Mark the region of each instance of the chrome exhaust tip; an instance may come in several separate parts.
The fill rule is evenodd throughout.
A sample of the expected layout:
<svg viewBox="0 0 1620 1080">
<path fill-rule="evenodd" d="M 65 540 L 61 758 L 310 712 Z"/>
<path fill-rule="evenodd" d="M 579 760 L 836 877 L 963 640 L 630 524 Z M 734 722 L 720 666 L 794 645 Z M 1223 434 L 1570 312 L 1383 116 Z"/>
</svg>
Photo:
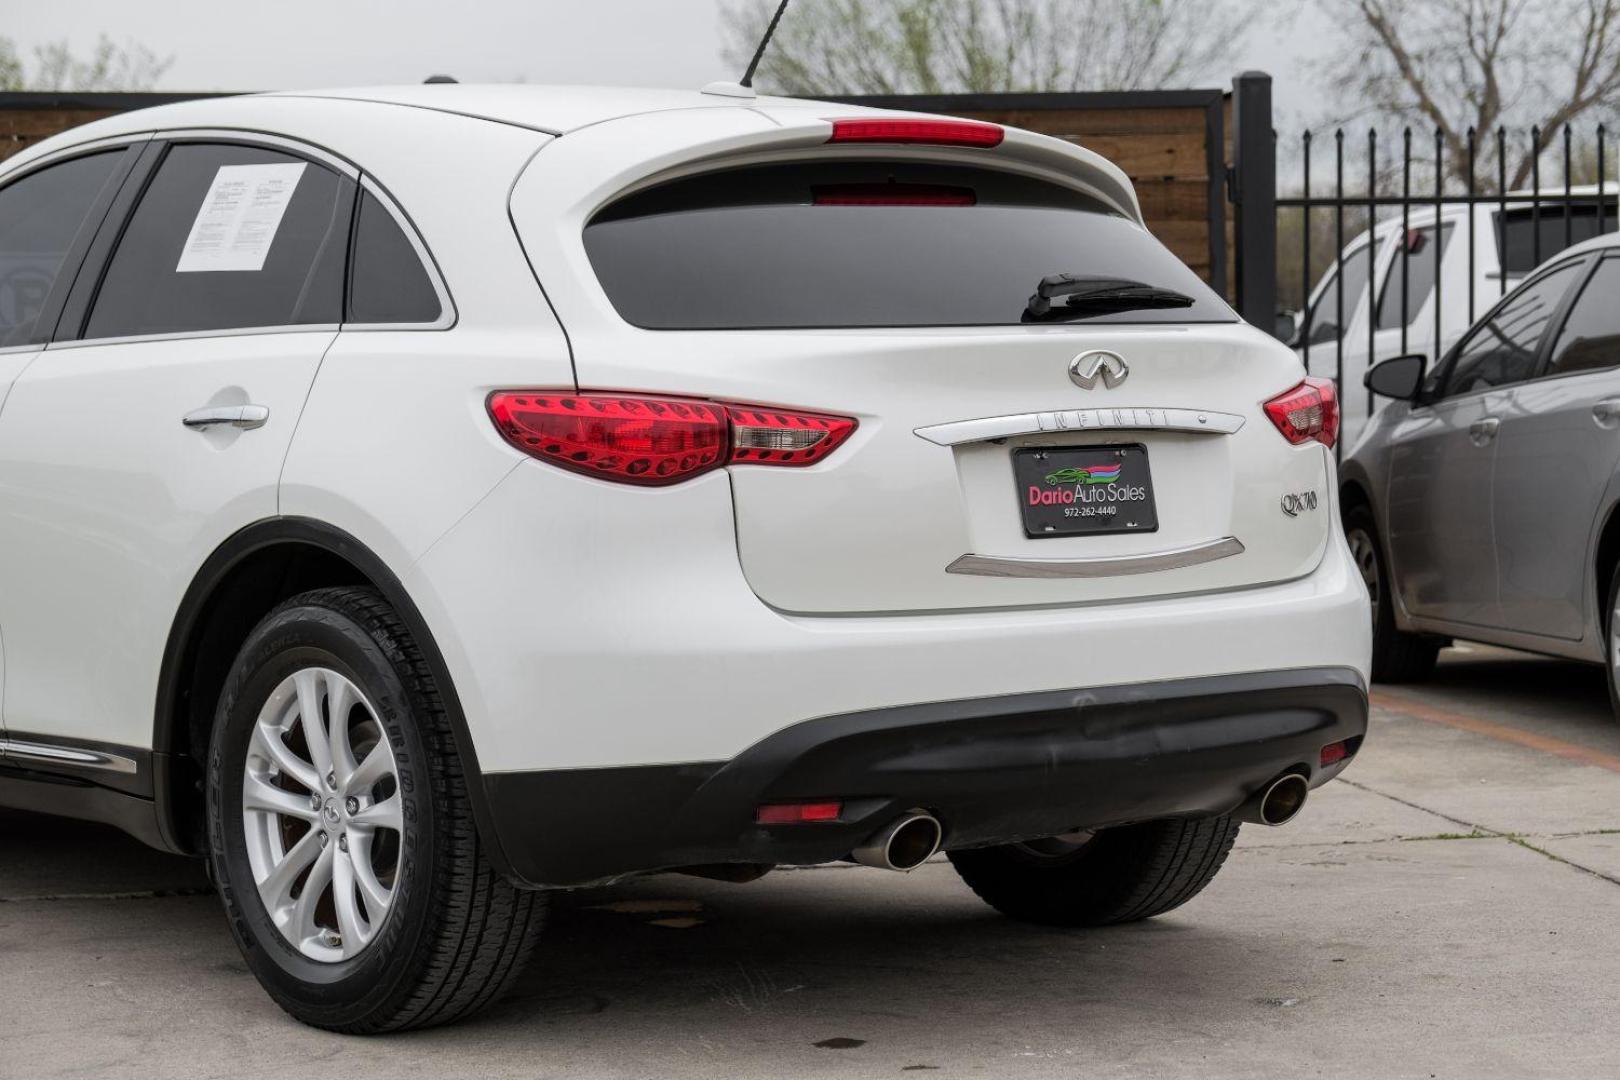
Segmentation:
<svg viewBox="0 0 1620 1080">
<path fill-rule="evenodd" d="M 903 815 L 874 835 L 851 853 L 851 859 L 860 864 L 893 871 L 908 872 L 923 864 L 938 851 L 943 837 L 941 822 L 929 814 L 918 809 Z"/>
<path fill-rule="evenodd" d="M 1253 796 L 1240 808 L 1236 815 L 1241 821 L 1274 827 L 1285 825 L 1294 819 L 1303 808 L 1308 798 L 1309 786 L 1307 779 L 1298 773 L 1288 773 L 1278 778 Z"/>
</svg>

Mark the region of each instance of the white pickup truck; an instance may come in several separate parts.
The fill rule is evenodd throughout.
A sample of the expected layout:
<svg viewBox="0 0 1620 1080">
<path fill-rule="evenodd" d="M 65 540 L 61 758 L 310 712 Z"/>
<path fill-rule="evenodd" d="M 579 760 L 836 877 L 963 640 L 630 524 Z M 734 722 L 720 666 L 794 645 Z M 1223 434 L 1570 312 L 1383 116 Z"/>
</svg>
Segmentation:
<svg viewBox="0 0 1620 1080">
<path fill-rule="evenodd" d="M 1600 204 L 1596 185 L 1572 188 L 1566 205 L 1564 188 L 1544 193 L 1538 209 L 1528 193 L 1511 193 L 1505 204 L 1446 205 L 1441 208 L 1438 300 L 1435 248 L 1436 209 L 1413 205 L 1404 219 L 1398 215 L 1376 223 L 1370 259 L 1366 231 L 1355 237 L 1313 287 L 1306 311 L 1283 326 L 1312 376 L 1341 379 L 1341 443 L 1347 452 L 1355 445 L 1370 414 L 1380 405 L 1362 385 L 1369 362 L 1413 352 L 1435 358 L 1436 303 L 1439 310 L 1441 354 L 1533 268 L 1567 246 L 1615 229 L 1620 213 L 1611 188 L 1605 187 L 1605 202 Z M 1376 305 L 1369 304 L 1369 278 L 1376 283 Z M 1339 306 L 1341 266 L 1343 277 L 1343 317 Z"/>
</svg>

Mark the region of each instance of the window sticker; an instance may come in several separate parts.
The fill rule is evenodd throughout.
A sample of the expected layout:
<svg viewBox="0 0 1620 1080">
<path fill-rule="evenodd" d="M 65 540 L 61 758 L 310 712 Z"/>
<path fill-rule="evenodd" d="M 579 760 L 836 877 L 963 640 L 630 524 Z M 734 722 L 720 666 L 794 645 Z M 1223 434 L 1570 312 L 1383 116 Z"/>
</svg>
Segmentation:
<svg viewBox="0 0 1620 1080">
<path fill-rule="evenodd" d="M 225 166 L 219 168 L 188 235 L 176 272 L 261 272 L 290 200 L 306 167 L 304 163 Z"/>
</svg>

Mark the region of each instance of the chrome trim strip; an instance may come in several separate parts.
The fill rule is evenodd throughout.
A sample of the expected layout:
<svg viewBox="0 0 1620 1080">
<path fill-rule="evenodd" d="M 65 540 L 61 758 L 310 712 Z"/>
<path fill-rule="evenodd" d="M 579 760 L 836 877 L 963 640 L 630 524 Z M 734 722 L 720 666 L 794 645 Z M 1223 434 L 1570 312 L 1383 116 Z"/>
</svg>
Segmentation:
<svg viewBox="0 0 1620 1080">
<path fill-rule="evenodd" d="M 110 771 L 134 775 L 138 773 L 138 764 L 134 760 L 120 755 L 77 748 L 0 740 L 0 758 L 5 758 Z"/>
<path fill-rule="evenodd" d="M 1094 578 L 1140 574 L 1187 567 L 1218 560 L 1242 553 L 1246 547 L 1234 537 L 1230 536 L 1186 547 L 1137 555 L 1064 560 L 1023 557 L 1000 557 L 972 554 L 962 555 L 945 568 L 947 573 L 980 576 L 1032 578 Z"/>
<path fill-rule="evenodd" d="M 0 163 L 0 185 L 7 185 L 37 170 L 70 158 L 106 150 L 146 143 L 155 136 L 150 130 L 136 133 L 109 136 L 61 147 L 39 156 L 22 161 L 17 160 L 32 147 L 27 147 Z"/>
<path fill-rule="evenodd" d="M 157 131 L 153 137 L 173 143 L 184 143 L 202 141 L 218 141 L 239 144 L 262 145 L 268 148 L 288 151 L 312 159 L 353 180 L 358 180 L 360 171 L 357 165 L 331 151 L 299 139 L 257 129 L 205 127 L 201 128 L 171 128 Z"/>
<path fill-rule="evenodd" d="M 1243 416 L 1205 410 L 1146 407 L 1121 407 L 1018 414 L 975 419 L 921 427 L 913 431 L 919 437 L 944 447 L 1017 436 L 1075 431 L 1125 430 L 1155 430 L 1202 434 L 1229 435 L 1241 429 L 1245 422 Z"/>
<path fill-rule="evenodd" d="M 69 349 L 166 341 L 303 333 L 336 334 L 341 328 L 339 324 L 289 324 L 273 326 L 193 331 L 164 332 L 141 335 L 79 339 L 51 342 L 45 349 L 52 352 Z"/>
</svg>

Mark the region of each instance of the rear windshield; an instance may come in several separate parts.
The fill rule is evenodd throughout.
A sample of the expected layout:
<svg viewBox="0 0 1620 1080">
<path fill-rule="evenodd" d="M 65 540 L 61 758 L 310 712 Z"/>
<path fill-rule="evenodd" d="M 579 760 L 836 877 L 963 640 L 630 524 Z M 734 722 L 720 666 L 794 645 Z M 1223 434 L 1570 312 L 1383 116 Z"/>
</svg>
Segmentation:
<svg viewBox="0 0 1620 1080">
<path fill-rule="evenodd" d="M 1237 316 L 1190 269 L 1147 233 L 1100 202 L 1067 188 L 1006 173 L 968 167 L 856 161 L 752 167 L 680 180 L 627 197 L 602 210 L 585 228 L 584 243 L 599 280 L 621 317 L 635 326 L 654 329 L 739 329 L 1009 325 L 1028 321 L 1024 310 L 1043 278 L 1059 274 L 1120 279 L 1184 295 L 1188 305 L 1131 308 L 1105 303 L 1065 308 L 1062 296 L 1052 302 L 1063 322 L 1149 323 L 1232 322 Z"/>
</svg>

